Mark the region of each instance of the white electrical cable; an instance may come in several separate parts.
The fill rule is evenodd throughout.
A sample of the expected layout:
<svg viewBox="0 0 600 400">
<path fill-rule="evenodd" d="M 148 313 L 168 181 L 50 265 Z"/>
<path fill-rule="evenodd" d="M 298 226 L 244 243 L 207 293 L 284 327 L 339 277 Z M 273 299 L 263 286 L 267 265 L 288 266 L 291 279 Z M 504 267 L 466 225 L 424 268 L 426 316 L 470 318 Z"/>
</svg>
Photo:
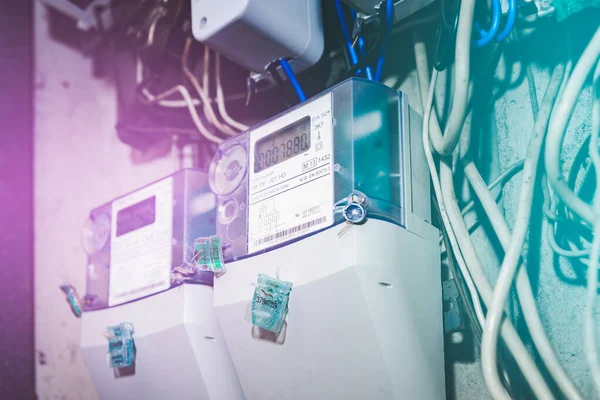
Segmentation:
<svg viewBox="0 0 600 400">
<path fill-rule="evenodd" d="M 209 84 L 210 70 L 210 49 L 205 46 L 204 49 L 203 59 L 202 82 L 202 88 L 205 93 L 210 97 L 210 88 Z"/>
<path fill-rule="evenodd" d="M 524 160 L 520 160 L 514 163 L 503 172 L 488 185 L 487 188 L 490 191 L 496 188 L 498 185 L 506 183 L 518 172 L 522 170 L 524 164 Z M 468 213 L 474 208 L 476 203 L 475 200 L 470 200 L 461 210 L 461 214 L 463 217 Z M 472 225 L 468 227 L 470 232 L 477 224 L 477 220 Z M 440 236 L 440 245 L 443 241 L 443 238 Z"/>
<path fill-rule="evenodd" d="M 440 173 L 443 198 L 448 210 L 448 215 L 467 266 L 485 304 L 491 304 L 492 298 L 492 288 L 484 271 L 467 229 L 465 222 L 460 214 L 454 189 L 452 167 L 442 160 L 440 164 Z M 527 349 L 521 340 L 517 332 L 508 319 L 504 318 L 502 322 L 500 333 L 514 359 L 537 398 L 544 399 L 555 399 L 548 387 L 535 363 L 532 359 Z M 493 386 L 488 386 L 490 393 L 501 393 L 510 398 L 504 387 L 496 382 L 491 382 Z"/>
<path fill-rule="evenodd" d="M 527 274 L 524 269 L 520 269 L 517 278 L 517 290 L 525 319 L 533 340 L 539 352 L 549 371 L 558 384 L 567 399 L 581 399 L 581 396 L 572 382 L 560 364 L 547 338 L 537 310 L 535 300 Z M 474 164 L 470 162 L 465 165 L 465 173 L 478 196 L 504 249 L 508 250 L 511 239 L 511 234 L 507 224 L 493 196 L 489 191 Z M 557 98 L 558 85 L 553 88 L 554 93 L 549 93 L 552 99 Z M 549 112 L 543 116 L 549 119 Z"/>
<path fill-rule="evenodd" d="M 182 85 L 178 85 L 160 94 L 153 98 L 153 100 L 148 100 L 147 103 L 153 103 L 170 96 L 178 91 L 187 103 L 189 112 L 192 119 L 197 129 L 203 137 L 204 137 L 208 140 L 218 144 L 222 142 L 222 139 L 212 134 L 209 129 L 206 128 L 202 122 L 194 106 L 193 107 L 192 99 L 187 88 Z"/>
<path fill-rule="evenodd" d="M 512 237 L 504 258 L 489 309 L 482 344 L 482 364 L 485 380 L 489 387 L 496 387 L 501 384 L 497 371 L 497 340 L 506 300 L 519 265 L 519 261 L 529 226 L 538 162 L 554 102 L 558 94 L 562 77 L 564 72 L 564 65 L 560 64 L 555 67 L 534 126 L 534 130 L 530 139 L 523 174 L 516 218 Z M 521 303 L 533 338 L 544 361 L 563 392 L 570 398 L 581 399 L 581 397 L 559 363 L 545 335 L 535 308 L 535 303 L 528 280 L 526 289 L 523 281 L 518 287 Z M 496 399 L 506 399 L 502 394 L 492 390 L 491 395 Z M 494 215 L 493 223 L 497 223 L 498 216 Z M 520 274 L 519 279 L 524 275 Z"/>
<path fill-rule="evenodd" d="M 440 182 L 430 146 L 429 137 L 429 118 L 433 105 L 433 96 L 438 75 L 438 71 L 434 70 L 431 80 L 431 84 L 426 101 L 423 123 L 422 140 L 433 184 L 434 191 L 437 199 L 441 216 L 446 229 L 451 246 L 452 247 L 460 270 L 471 297 L 479 325 L 483 327 L 485 318 L 479 295 L 465 262 L 462 256 L 453 230 L 448 217 L 441 190 Z"/>
<path fill-rule="evenodd" d="M 233 127 L 241 131 L 245 131 L 250 127 L 237 121 L 230 117 L 227 111 L 225 103 L 223 89 L 221 83 L 221 71 L 220 67 L 221 61 L 220 53 L 216 53 L 216 98 L 217 102 L 218 110 L 222 117 L 224 121 Z"/>
<path fill-rule="evenodd" d="M 594 212 L 597 217 L 594 226 L 594 234 L 588 267 L 586 305 L 584 317 L 584 341 L 587 359 L 596 392 L 600 395 L 600 365 L 598 359 L 599 355 L 596 340 L 596 333 L 594 317 L 595 304 L 597 296 L 598 274 L 598 259 L 600 256 L 600 189 L 600 155 L 598 152 L 600 129 L 600 90 L 598 86 L 600 83 L 600 61 L 595 69 L 592 90 L 593 105 L 592 108 L 592 129 L 589 146 L 589 154 L 596 171 L 596 186 L 597 188 L 594 200 Z"/>
<path fill-rule="evenodd" d="M 423 132 L 423 143 L 434 186 L 434 190 L 439 201 L 441 214 L 450 236 L 452 247 L 456 248 L 455 253 L 460 255 L 462 250 L 458 245 L 457 235 L 452 227 L 456 226 L 461 234 L 462 239 L 466 239 L 466 252 L 470 259 L 467 264 L 460 256 L 461 266 L 459 262 L 461 271 L 465 277 L 469 277 L 475 281 L 484 301 L 491 301 L 492 289 L 482 268 L 472 244 L 465 224 L 457 204 L 454 192 L 451 168 L 442 161 L 442 167 L 449 176 L 449 181 L 446 186 L 451 198 L 448 200 L 440 187 L 440 183 L 431 152 L 428 135 L 430 118 L 433 106 L 433 98 L 438 71 L 434 70 L 425 108 Z M 553 397 L 535 364 L 531 359 L 517 333 L 508 320 L 502 325 L 502 335 L 527 380 L 535 393 L 542 398 L 553 398 Z M 426 80 L 420 83 L 422 93 Z M 452 210 L 452 214 L 448 214 L 448 209 Z M 419 52 L 419 45 L 415 49 Z M 471 295 L 474 299 L 479 297 Z M 503 392 L 505 387 L 500 387 Z M 444 205 L 448 201 L 448 206 Z"/>
<path fill-rule="evenodd" d="M 552 116 L 546 144 L 545 159 L 546 174 L 556 193 L 569 208 L 587 222 L 593 224 L 596 218 L 592 207 L 579 198 L 568 186 L 564 180 L 560 166 L 560 151 L 565 131 L 575 104 L 587 77 L 600 55 L 600 27 L 599 27 L 577 63 Z"/>
<path fill-rule="evenodd" d="M 426 102 L 428 95 L 428 82 L 430 81 L 429 66 L 427 56 L 426 45 L 417 32 L 416 31 L 413 35 L 414 50 L 416 63 L 417 81 L 420 91 L 421 101 L 423 108 L 423 112 L 425 113 Z M 432 135 L 442 137 L 442 132 L 437 117 L 436 119 L 435 103 L 432 109 L 431 116 L 429 120 L 429 129 L 433 131 Z"/>
<path fill-rule="evenodd" d="M 147 88 L 143 88 L 142 93 L 145 97 L 150 103 L 155 103 L 162 107 L 171 108 L 187 108 L 189 103 L 185 100 L 164 100 L 156 101 L 155 96 Z M 136 84 L 141 85 L 143 81 L 143 71 L 144 67 L 141 59 L 137 56 L 136 67 Z M 192 99 L 192 103 L 195 107 L 201 104 L 201 103 L 198 99 L 194 98 Z"/>
<path fill-rule="evenodd" d="M 443 137 L 433 129 L 430 136 L 433 147 L 440 155 L 450 155 L 456 147 L 459 141 L 466 113 L 468 100 L 469 96 L 471 36 L 473 23 L 475 4 L 475 0 L 464 0 L 461 2 L 456 40 L 455 58 L 454 79 L 454 92 L 452 106 L 448 121 L 445 128 Z"/>
<path fill-rule="evenodd" d="M 519 160 L 511 165 L 488 185 L 487 186 L 487 190 L 490 191 L 496 188 L 499 184 L 503 184 L 508 182 L 515 174 L 523 169 L 524 164 L 524 160 Z M 475 200 L 471 200 L 462 208 L 461 213 L 464 216 L 474 208 L 475 204 Z"/>
<path fill-rule="evenodd" d="M 200 85 L 199 81 L 187 66 L 187 61 L 189 52 L 191 45 L 191 38 L 188 38 L 186 41 L 182 58 L 182 67 L 185 74 L 200 97 L 203 104 L 203 110 L 208 121 L 225 134 L 232 136 L 237 135 L 236 131 L 226 124 L 222 124 L 218 119 L 214 112 L 208 95 Z"/>
</svg>

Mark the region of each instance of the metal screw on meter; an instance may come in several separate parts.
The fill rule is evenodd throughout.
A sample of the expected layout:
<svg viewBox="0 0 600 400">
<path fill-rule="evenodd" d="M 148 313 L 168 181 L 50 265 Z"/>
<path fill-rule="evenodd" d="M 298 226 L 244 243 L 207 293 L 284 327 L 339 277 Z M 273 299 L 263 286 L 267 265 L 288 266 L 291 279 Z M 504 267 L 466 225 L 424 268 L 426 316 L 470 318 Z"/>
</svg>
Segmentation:
<svg viewBox="0 0 600 400">
<path fill-rule="evenodd" d="M 356 224 L 362 223 L 365 219 L 367 214 L 365 209 L 362 205 L 358 203 L 353 202 L 346 205 L 343 210 L 343 215 L 346 220 L 351 223 Z"/>
</svg>

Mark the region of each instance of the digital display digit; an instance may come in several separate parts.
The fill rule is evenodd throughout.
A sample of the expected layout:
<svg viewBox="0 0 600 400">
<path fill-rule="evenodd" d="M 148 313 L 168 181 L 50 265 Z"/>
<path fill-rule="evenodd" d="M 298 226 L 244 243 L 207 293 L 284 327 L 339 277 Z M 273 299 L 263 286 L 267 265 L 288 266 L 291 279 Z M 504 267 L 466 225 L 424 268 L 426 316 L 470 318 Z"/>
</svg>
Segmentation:
<svg viewBox="0 0 600 400">
<path fill-rule="evenodd" d="M 155 222 L 156 214 L 156 196 L 151 197 L 117 212 L 117 223 L 116 236 L 118 237 L 144 227 L 152 224 Z"/>
<path fill-rule="evenodd" d="M 290 125 L 263 138 L 257 141 L 255 147 L 255 153 L 254 172 L 257 173 L 309 150 L 311 146 L 310 126 L 311 120 L 310 116 L 306 116 Z"/>
</svg>

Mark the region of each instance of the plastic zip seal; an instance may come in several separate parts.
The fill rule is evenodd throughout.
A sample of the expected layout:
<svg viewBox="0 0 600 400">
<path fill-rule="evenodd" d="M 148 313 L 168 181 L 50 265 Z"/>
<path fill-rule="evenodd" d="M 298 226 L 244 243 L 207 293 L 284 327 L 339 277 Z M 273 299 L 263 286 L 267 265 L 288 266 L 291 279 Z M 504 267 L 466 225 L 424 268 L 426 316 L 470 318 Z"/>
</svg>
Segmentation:
<svg viewBox="0 0 600 400">
<path fill-rule="evenodd" d="M 198 238 L 194 240 L 194 255 L 192 261 L 193 265 L 201 271 L 212 271 L 216 277 L 219 277 L 226 272 L 222 249 L 221 240 L 219 236 L 211 236 L 207 238 Z"/>
<path fill-rule="evenodd" d="M 135 362 L 136 352 L 133 335 L 134 331 L 133 325 L 130 323 L 122 323 L 116 326 L 107 327 L 107 332 L 105 335 L 108 340 L 108 345 L 110 366 L 113 368 L 123 368 L 130 367 Z"/>
<path fill-rule="evenodd" d="M 272 278 L 264 274 L 259 274 L 253 298 L 250 309 L 250 317 L 252 325 L 272 332 L 279 333 L 287 316 L 289 296 L 292 288 L 292 283 Z"/>
<path fill-rule="evenodd" d="M 71 285 L 67 284 L 60 285 L 60 288 L 65 294 L 67 302 L 70 306 L 71 310 L 76 317 L 80 318 L 82 313 L 82 309 L 81 302 L 79 298 L 75 289 Z"/>
</svg>

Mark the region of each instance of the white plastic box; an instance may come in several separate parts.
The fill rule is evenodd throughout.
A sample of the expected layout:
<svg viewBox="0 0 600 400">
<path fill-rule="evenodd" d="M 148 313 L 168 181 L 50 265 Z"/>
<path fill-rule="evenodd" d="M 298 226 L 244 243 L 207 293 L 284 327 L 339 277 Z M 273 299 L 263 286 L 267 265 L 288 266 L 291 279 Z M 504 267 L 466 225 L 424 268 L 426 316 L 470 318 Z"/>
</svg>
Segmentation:
<svg viewBox="0 0 600 400">
<path fill-rule="evenodd" d="M 290 64 L 296 73 L 306 69 L 317 62 L 323 53 L 324 45 L 320 0 L 192 0 L 192 29 L 194 37 L 241 66 L 253 72 L 263 72 L 271 62 L 280 58 L 293 58 Z"/>
</svg>

